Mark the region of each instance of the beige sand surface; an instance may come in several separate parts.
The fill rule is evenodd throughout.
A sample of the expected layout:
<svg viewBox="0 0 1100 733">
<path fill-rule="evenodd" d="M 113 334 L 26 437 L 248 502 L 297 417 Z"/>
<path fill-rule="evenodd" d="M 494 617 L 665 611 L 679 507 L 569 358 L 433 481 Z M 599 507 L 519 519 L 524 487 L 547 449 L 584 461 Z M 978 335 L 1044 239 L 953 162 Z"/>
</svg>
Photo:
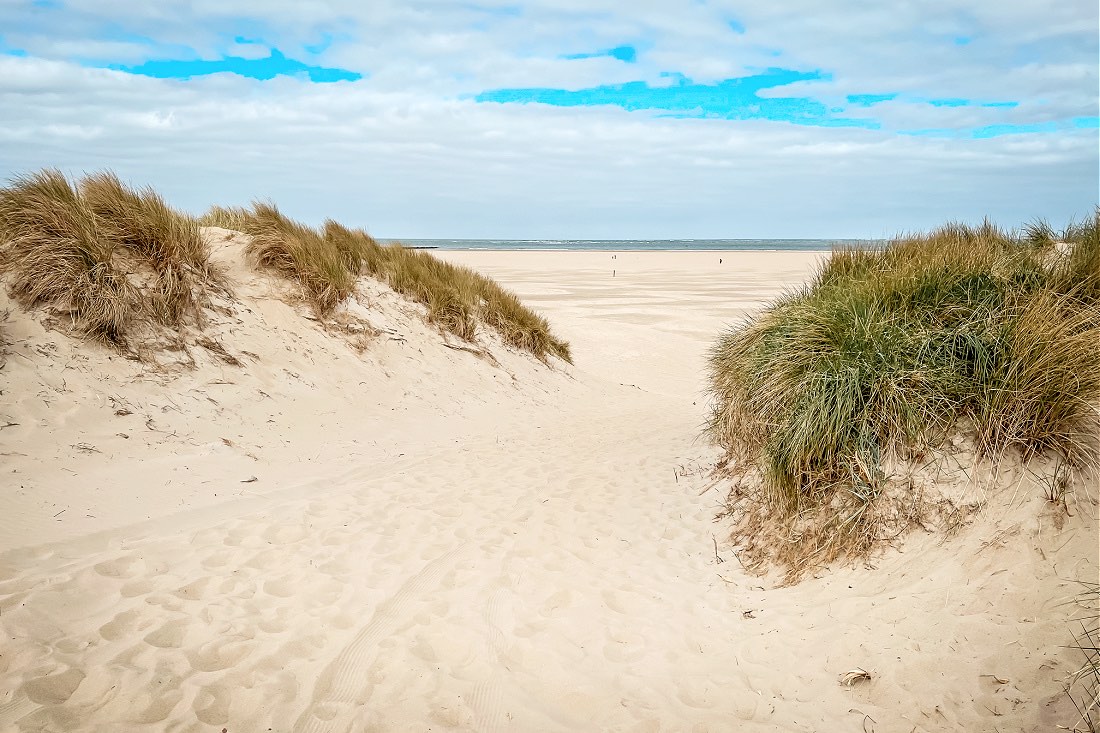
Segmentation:
<svg viewBox="0 0 1100 733">
<path fill-rule="evenodd" d="M 867 568 L 841 568 L 787 589 L 743 573 L 715 518 L 723 495 L 705 476 L 716 452 L 696 438 L 703 416 L 702 355 L 721 327 L 807 275 L 819 255 L 800 253 L 443 253 L 493 275 L 547 315 L 574 347 L 576 367 L 546 366 L 487 341 L 496 362 L 442 346 L 414 309 L 377 287 L 363 289 L 352 309 L 380 331 L 362 355 L 282 302 L 278 288 L 239 265 L 239 241 L 211 232 L 236 284 L 239 305 L 212 330 L 243 367 L 197 349 L 195 369 L 163 374 L 46 330 L 6 301 L 0 391 L 0 449 L 0 731 L 803 731 L 1046 730 L 1073 721 L 1059 686 L 1077 658 L 1068 649 L 1074 578 L 1097 579 L 1096 505 L 1080 501 L 1061 519 L 1022 469 L 1008 491 L 990 495 L 987 509 L 954 540 L 917 536 Z M 839 676 L 859 666 L 871 680 L 842 687 Z"/>
</svg>

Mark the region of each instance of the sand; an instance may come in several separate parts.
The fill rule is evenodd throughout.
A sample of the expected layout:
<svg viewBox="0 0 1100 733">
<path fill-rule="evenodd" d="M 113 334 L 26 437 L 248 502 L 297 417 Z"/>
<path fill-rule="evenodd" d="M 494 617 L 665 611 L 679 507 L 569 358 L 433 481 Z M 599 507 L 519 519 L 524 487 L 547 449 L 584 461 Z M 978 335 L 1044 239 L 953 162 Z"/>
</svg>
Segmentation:
<svg viewBox="0 0 1100 733">
<path fill-rule="evenodd" d="M 708 477 L 718 452 L 697 437 L 705 414 L 702 358 L 719 330 L 806 277 L 821 256 L 815 253 L 649 253 L 447 252 L 440 256 L 484 270 L 540 310 L 573 345 L 576 367 L 542 365 L 487 338 L 482 356 L 446 347 L 418 311 L 378 286 L 364 287 L 350 309 L 374 336 L 325 332 L 276 285 L 239 264 L 240 239 L 207 230 L 235 285 L 239 303 L 210 330 L 241 366 L 228 364 L 212 350 L 195 349 L 193 368 L 143 365 L 47 329 L 4 299 L 0 410 L 0 486 L 0 731 L 804 731 L 1047 730 L 1075 722 L 1060 686 L 1078 659 L 1069 645 L 1077 579 L 1098 578 L 1096 504 L 1076 500 L 1070 517 L 1048 504 L 1025 466 L 1008 465 L 982 513 L 950 540 L 919 532 L 864 566 L 831 569 L 790 588 L 743 572 L 716 516 L 725 494 Z M 871 678 L 843 686 L 841 676 L 859 667 Z M 967 481 L 965 451 L 958 456 L 958 481 Z"/>
</svg>

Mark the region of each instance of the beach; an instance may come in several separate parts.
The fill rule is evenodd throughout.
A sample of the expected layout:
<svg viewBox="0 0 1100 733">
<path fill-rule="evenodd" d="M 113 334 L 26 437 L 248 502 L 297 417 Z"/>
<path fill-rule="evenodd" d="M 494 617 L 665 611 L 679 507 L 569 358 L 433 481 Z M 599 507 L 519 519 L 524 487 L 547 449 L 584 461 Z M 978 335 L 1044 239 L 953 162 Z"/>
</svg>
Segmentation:
<svg viewBox="0 0 1100 733">
<path fill-rule="evenodd" d="M 819 569 L 793 587 L 744 571 L 720 516 L 728 488 L 711 474 L 721 454 L 700 435 L 707 416 L 705 355 L 721 332 L 811 276 L 825 252 L 577 252 L 439 251 L 437 257 L 488 274 L 545 317 L 572 347 L 574 365 L 536 360 L 486 336 L 476 348 L 440 337 L 407 302 L 374 284 L 358 295 L 372 337 L 361 343 L 319 328 L 257 273 L 234 265 L 225 247 L 222 256 L 243 305 L 214 323 L 230 361 L 209 348 L 191 365 L 154 369 L 41 326 L 0 295 L 4 343 L 0 457 L 0 731 L 701 731 L 1040 731 L 1073 717 L 1061 686 L 1075 664 L 1070 624 L 1078 580 L 1098 577 L 1096 505 L 1082 499 L 1066 517 L 1049 508 L 1026 464 L 995 466 L 983 508 L 953 537 L 915 532 L 862 564 Z M 960 446 L 952 480 L 969 486 L 979 460 Z"/>
</svg>

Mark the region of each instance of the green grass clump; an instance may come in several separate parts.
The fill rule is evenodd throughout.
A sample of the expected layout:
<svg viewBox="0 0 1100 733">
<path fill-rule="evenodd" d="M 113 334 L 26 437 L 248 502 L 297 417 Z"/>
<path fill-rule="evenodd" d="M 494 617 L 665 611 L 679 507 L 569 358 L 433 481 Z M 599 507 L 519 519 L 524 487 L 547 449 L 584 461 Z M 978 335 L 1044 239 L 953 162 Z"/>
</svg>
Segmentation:
<svg viewBox="0 0 1100 733">
<path fill-rule="evenodd" d="M 272 204 L 254 203 L 250 209 L 213 208 L 200 221 L 241 231 L 253 236 L 249 248 L 261 265 L 299 283 L 320 316 L 326 315 L 353 292 L 358 276 L 368 275 L 388 284 L 393 290 L 425 306 L 429 322 L 467 341 L 475 339 L 480 323 L 496 330 L 507 343 L 543 358 L 550 354 L 571 362 L 569 345 L 551 334 L 548 322 L 530 310 L 496 282 L 468 268 L 447 263 L 425 252 L 396 245 L 382 246 L 364 232 L 327 220 L 321 232 L 287 218 Z"/>
<path fill-rule="evenodd" d="M 13 297 L 28 308 L 45 303 L 67 309 L 74 323 L 89 336 L 120 344 L 133 324 L 150 317 L 166 325 L 179 326 L 186 314 L 197 315 L 205 292 L 202 286 L 214 278 L 197 226 L 190 218 L 171 209 L 150 189 L 134 192 L 109 173 L 90 174 L 76 184 L 53 168 L 16 178 L 0 190 L 0 270 L 6 277 Z"/>
<path fill-rule="evenodd" d="M 949 225 L 925 235 L 901 237 L 882 250 L 835 251 L 808 286 L 777 301 L 759 315 L 722 336 L 710 353 L 710 387 L 715 402 L 707 433 L 738 462 L 760 467 L 764 491 L 748 509 L 741 527 L 755 532 L 759 540 L 740 533 L 750 558 L 778 560 L 790 570 L 801 562 L 825 562 L 866 551 L 881 537 L 881 509 L 875 503 L 883 488 L 882 458 L 891 450 L 926 450 L 963 424 L 973 426 L 977 449 L 990 456 L 1015 448 L 1026 454 L 1054 451 L 1076 466 L 1095 462 L 1100 374 L 1100 211 L 1089 221 L 1069 227 L 1059 238 L 1042 223 L 1013 235 L 986 223 L 977 227 Z M 791 530 L 783 552 L 767 546 L 765 523 Z"/>
</svg>

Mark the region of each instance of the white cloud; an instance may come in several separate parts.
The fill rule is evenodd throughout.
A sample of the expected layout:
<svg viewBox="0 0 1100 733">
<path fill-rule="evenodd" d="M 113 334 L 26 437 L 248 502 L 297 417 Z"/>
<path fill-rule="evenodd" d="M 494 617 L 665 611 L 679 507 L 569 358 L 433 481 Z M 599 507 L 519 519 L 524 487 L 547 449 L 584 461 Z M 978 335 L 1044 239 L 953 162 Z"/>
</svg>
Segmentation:
<svg viewBox="0 0 1100 733">
<path fill-rule="evenodd" d="M 316 222 L 329 215 L 386 236 L 643 237 L 875 236 L 988 214 L 1010 225 L 1043 215 L 1056 223 L 1086 214 L 1097 201 L 1097 130 L 1088 129 L 977 140 L 901 136 L 895 130 L 1059 121 L 1097 114 L 1096 7 L 1092 2 L 898 2 L 672 4 L 569 0 L 523 3 L 517 16 L 506 3 L 462 4 L 390 0 L 318 3 L 213 0 L 187 5 L 78 1 L 53 14 L 0 3 L 4 47 L 25 49 L 31 58 L 0 57 L 0 175 L 55 165 L 74 172 L 110 167 L 137 183 L 150 183 L 190 210 L 271 196 L 291 214 Z M 678 72 L 701 82 L 740 76 L 768 65 L 832 73 L 832 81 L 801 83 L 768 94 L 802 94 L 845 107 L 845 94 L 902 93 L 896 101 L 843 112 L 882 121 L 883 131 L 805 127 L 762 121 L 678 120 L 608 108 L 583 109 L 475 103 L 467 95 L 502 86 L 580 88 L 638 80 L 659 83 L 661 72 Z M 263 82 L 222 74 L 177 83 L 81 66 L 74 59 L 132 64 L 185 46 L 204 58 L 277 49 L 312 64 L 348 68 L 369 75 L 360 83 L 313 84 L 285 77 Z M 623 45 L 639 48 L 638 64 L 603 58 L 569 61 L 559 56 Z M 932 106 L 912 100 L 949 97 L 1021 103 L 1014 109 Z M 320 42 L 327 33 L 335 39 L 328 49 L 308 58 L 302 46 Z M 740 35 L 724 24 L 731 18 L 746 26 Z M 260 43 L 238 45 L 237 35 Z"/>
</svg>

